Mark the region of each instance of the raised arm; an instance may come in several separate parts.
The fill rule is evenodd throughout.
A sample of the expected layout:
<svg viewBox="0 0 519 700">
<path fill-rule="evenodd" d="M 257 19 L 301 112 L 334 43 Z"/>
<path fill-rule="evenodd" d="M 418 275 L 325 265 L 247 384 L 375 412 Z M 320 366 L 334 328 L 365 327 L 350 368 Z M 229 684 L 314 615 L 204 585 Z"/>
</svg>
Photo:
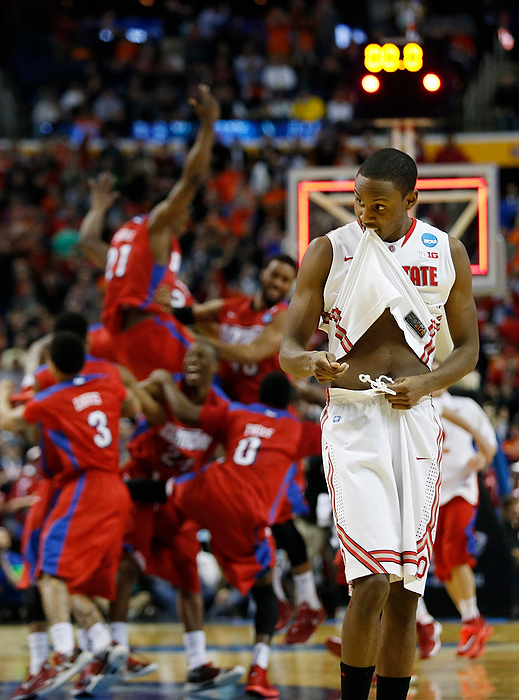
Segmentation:
<svg viewBox="0 0 519 700">
<path fill-rule="evenodd" d="M 281 345 L 279 357 L 282 369 L 288 374 L 297 377 L 315 376 L 320 383 L 325 383 L 341 377 L 348 368 L 347 363 L 339 363 L 333 354 L 323 351 L 308 351 L 307 346 L 318 324 L 323 308 L 323 291 L 332 261 L 332 247 L 327 237 L 321 237 L 312 241 L 304 257 L 298 272 L 295 291 L 290 303 L 286 318 L 285 329 Z"/>
<path fill-rule="evenodd" d="M 189 205 L 193 199 L 197 190 L 207 176 L 211 160 L 214 137 L 214 122 L 220 117 L 220 108 L 218 102 L 211 93 L 209 87 L 205 85 L 199 85 L 197 96 L 189 100 L 200 121 L 199 129 L 194 143 L 185 160 L 181 175 L 178 181 L 165 199 L 151 210 L 149 222 L 149 232 L 152 237 L 156 234 L 162 232 L 164 228 L 186 213 Z"/>
<path fill-rule="evenodd" d="M 113 189 L 116 181 L 115 177 L 109 172 L 104 172 L 96 179 L 89 179 L 91 201 L 90 208 L 81 224 L 79 232 L 79 240 L 82 251 L 93 264 L 104 269 L 109 245 L 102 240 L 102 235 L 106 214 L 120 194 Z"/>
</svg>

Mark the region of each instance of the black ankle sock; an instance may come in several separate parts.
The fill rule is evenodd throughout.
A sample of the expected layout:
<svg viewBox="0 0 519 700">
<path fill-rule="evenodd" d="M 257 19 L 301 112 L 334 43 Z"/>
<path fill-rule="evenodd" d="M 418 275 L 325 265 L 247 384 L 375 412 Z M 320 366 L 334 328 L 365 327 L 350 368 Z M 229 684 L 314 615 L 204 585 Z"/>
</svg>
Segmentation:
<svg viewBox="0 0 519 700">
<path fill-rule="evenodd" d="M 371 682 L 375 668 L 374 666 L 366 667 L 358 667 L 350 666 L 341 662 L 341 700 L 367 700 L 370 690 Z"/>
<path fill-rule="evenodd" d="M 377 700 L 405 700 L 407 696 L 411 678 L 409 677 L 385 677 L 377 675 Z"/>
</svg>

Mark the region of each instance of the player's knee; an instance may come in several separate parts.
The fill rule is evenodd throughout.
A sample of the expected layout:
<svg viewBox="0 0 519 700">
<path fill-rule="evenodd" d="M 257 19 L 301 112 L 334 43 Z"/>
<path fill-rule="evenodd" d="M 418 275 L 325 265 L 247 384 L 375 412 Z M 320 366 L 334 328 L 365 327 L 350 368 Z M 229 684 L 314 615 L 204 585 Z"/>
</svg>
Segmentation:
<svg viewBox="0 0 519 700">
<path fill-rule="evenodd" d="M 381 612 L 390 594 L 390 587 L 389 578 L 383 574 L 377 574 L 360 578 L 354 581 L 353 588 L 353 596 L 356 606 L 360 613 L 372 614 L 377 611 Z"/>
<path fill-rule="evenodd" d="M 278 617 L 278 601 L 275 595 L 272 584 L 266 585 L 256 585 L 251 589 L 251 593 L 256 604 L 255 627 L 257 635 L 265 635 L 272 636 Z"/>
<path fill-rule="evenodd" d="M 398 581 L 390 585 L 390 592 L 388 600 L 388 605 L 390 605 L 393 614 L 406 618 L 415 616 L 417 603 L 419 598 L 418 594 L 408 590 L 404 587 L 402 581 Z"/>
</svg>

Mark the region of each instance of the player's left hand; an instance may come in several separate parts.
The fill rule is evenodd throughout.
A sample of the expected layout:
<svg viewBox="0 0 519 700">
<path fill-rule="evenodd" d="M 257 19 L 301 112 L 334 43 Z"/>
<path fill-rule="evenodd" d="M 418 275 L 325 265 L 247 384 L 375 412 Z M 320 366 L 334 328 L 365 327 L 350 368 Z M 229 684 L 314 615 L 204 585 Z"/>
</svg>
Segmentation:
<svg viewBox="0 0 519 700">
<path fill-rule="evenodd" d="M 395 395 L 389 394 L 385 394 L 386 398 L 393 408 L 400 410 L 407 410 L 415 406 L 421 397 L 428 393 L 422 374 L 417 376 L 413 376 L 395 379 L 393 383 L 389 385 L 396 393 Z"/>
</svg>

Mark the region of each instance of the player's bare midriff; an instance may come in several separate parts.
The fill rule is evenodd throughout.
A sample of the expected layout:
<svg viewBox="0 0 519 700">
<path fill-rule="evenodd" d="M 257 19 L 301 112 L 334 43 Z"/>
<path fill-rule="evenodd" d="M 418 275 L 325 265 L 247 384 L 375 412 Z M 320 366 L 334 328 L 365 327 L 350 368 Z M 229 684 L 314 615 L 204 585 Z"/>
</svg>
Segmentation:
<svg viewBox="0 0 519 700">
<path fill-rule="evenodd" d="M 405 341 L 404 335 L 388 309 L 384 312 L 357 342 L 347 356 L 342 357 L 339 361 L 345 361 L 349 364 L 349 368 L 341 378 L 331 386 L 356 390 L 365 390 L 370 387 L 365 383 L 359 380 L 359 374 L 369 374 L 373 380 L 383 374 L 392 378 L 411 376 L 428 373 L 429 369 L 421 362 Z"/>
</svg>

